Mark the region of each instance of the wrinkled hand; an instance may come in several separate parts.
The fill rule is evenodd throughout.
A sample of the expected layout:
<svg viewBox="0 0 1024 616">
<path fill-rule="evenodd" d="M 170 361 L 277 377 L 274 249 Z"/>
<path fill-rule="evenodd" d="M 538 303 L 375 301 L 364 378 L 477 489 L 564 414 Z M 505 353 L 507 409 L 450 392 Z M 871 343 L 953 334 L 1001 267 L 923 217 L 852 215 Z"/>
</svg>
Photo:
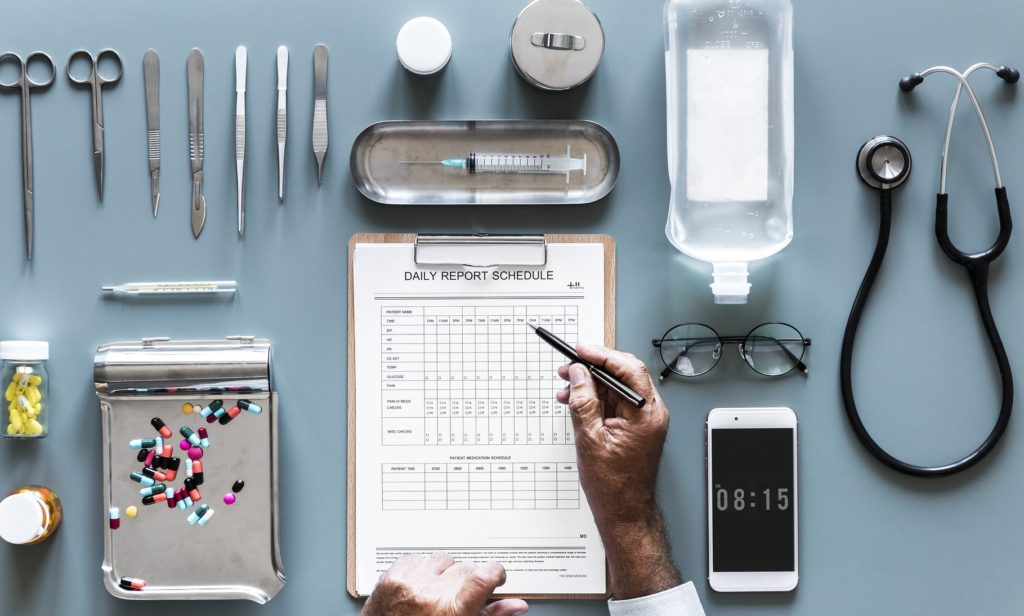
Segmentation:
<svg viewBox="0 0 1024 616">
<path fill-rule="evenodd" d="M 657 392 L 644 363 L 632 355 L 603 347 L 580 344 L 576 350 L 582 358 L 604 369 L 645 398 L 648 402 L 639 409 L 593 378 L 587 368 L 578 364 L 562 366 L 558 374 L 571 384 L 556 396 L 558 401 L 569 406 L 575 431 L 581 483 L 599 527 L 647 518 L 655 508 L 654 495 L 658 467 L 669 424 L 669 414 Z"/>
<path fill-rule="evenodd" d="M 527 612 L 528 606 L 524 601 L 516 599 L 501 600 L 484 607 L 485 602 L 497 587 L 505 584 L 506 574 L 502 565 L 495 562 L 480 564 L 465 562 L 456 563 L 450 555 L 438 552 L 428 557 L 409 555 L 399 558 L 381 577 L 362 611 L 362 616 L 517 616 Z"/>
</svg>

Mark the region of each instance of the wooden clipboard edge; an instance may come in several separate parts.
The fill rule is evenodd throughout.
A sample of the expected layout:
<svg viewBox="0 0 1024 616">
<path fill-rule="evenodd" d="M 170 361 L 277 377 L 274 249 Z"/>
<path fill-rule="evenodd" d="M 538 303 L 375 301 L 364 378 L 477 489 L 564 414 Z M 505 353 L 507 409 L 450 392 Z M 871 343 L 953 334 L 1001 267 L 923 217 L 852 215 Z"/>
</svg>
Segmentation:
<svg viewBox="0 0 1024 616">
<path fill-rule="evenodd" d="M 355 489 L 356 451 L 356 414 L 354 300 L 354 254 L 357 244 L 414 243 L 417 233 L 356 233 L 350 238 L 348 250 L 348 323 L 347 334 L 348 348 L 347 393 L 348 397 L 347 446 L 347 560 L 346 567 L 347 591 L 354 599 L 366 598 L 357 592 L 356 557 L 356 493 Z M 607 234 L 545 234 L 546 241 L 551 244 L 580 243 L 601 243 L 604 248 L 604 282 L 605 346 L 615 348 L 615 270 L 616 262 L 614 238 Z M 516 595 L 496 594 L 491 598 L 602 600 L 610 597 L 610 576 L 606 563 L 606 593 L 584 594 L 569 593 Z"/>
</svg>

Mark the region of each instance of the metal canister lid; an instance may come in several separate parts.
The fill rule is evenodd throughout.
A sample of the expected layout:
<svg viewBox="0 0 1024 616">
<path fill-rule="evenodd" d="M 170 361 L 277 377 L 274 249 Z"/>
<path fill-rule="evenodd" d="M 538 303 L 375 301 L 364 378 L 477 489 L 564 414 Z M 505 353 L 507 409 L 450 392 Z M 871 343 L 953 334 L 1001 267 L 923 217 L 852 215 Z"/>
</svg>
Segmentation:
<svg viewBox="0 0 1024 616">
<path fill-rule="evenodd" d="M 512 29 L 510 45 L 513 63 L 521 76 L 533 85 L 544 90 L 567 90 L 585 83 L 596 71 L 602 57 L 605 43 L 603 29 L 595 13 L 580 0 L 535 0 L 520 13 Z"/>
</svg>

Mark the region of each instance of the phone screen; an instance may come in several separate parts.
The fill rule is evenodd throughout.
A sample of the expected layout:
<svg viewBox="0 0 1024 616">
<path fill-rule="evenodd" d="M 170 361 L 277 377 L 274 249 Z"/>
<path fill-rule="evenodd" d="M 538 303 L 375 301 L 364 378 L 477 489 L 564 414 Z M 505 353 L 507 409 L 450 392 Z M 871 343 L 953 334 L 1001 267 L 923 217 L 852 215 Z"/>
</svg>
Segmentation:
<svg viewBox="0 0 1024 616">
<path fill-rule="evenodd" d="M 713 570 L 719 572 L 762 572 L 795 570 L 794 477 L 794 430 L 790 428 L 760 428 L 756 429 L 715 429 L 711 431 L 711 510 L 712 520 Z"/>
</svg>

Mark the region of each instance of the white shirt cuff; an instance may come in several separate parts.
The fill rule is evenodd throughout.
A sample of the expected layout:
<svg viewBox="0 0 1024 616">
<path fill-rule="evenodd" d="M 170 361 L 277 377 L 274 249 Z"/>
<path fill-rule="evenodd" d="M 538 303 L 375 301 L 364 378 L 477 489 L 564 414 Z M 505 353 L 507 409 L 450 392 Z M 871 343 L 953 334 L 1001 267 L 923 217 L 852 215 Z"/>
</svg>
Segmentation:
<svg viewBox="0 0 1024 616">
<path fill-rule="evenodd" d="M 608 600 L 610 616 L 706 616 L 692 582 L 688 582 L 679 586 L 652 595 L 625 600 Z"/>
</svg>

